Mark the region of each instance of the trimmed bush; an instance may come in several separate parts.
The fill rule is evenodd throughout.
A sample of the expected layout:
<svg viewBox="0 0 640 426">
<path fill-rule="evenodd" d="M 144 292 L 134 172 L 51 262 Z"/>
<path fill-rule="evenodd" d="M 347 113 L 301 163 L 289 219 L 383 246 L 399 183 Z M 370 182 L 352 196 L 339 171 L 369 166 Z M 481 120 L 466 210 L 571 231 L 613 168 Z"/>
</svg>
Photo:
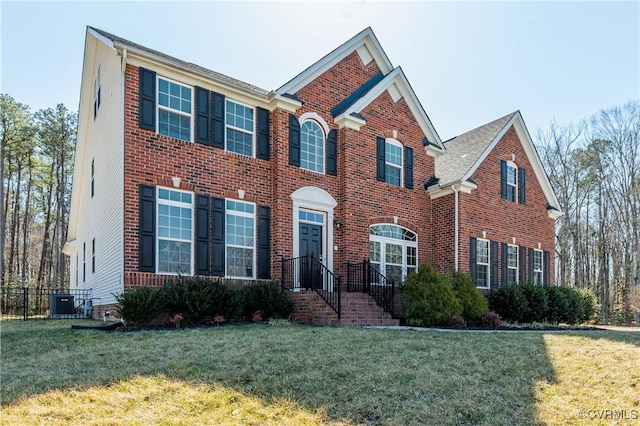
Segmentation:
<svg viewBox="0 0 640 426">
<path fill-rule="evenodd" d="M 499 314 L 502 319 L 511 322 L 522 322 L 524 312 L 528 311 L 528 302 L 520 286 L 516 284 L 512 284 L 503 286 L 496 290 L 491 290 L 488 295 L 489 309 Z"/>
<path fill-rule="evenodd" d="M 469 274 L 456 271 L 451 271 L 450 278 L 455 294 L 462 307 L 462 315 L 467 322 L 474 323 L 478 322 L 488 312 L 488 305 L 486 299 L 475 286 L 474 282 Z"/>
<path fill-rule="evenodd" d="M 548 303 L 547 292 L 545 287 L 539 285 L 529 284 L 525 284 L 521 286 L 522 292 L 527 301 L 527 308 L 522 314 L 522 322 L 528 323 L 539 322 L 543 322 L 547 313 Z"/>
<path fill-rule="evenodd" d="M 138 287 L 115 296 L 117 303 L 116 309 L 119 317 L 123 319 L 127 325 L 144 326 L 149 325 L 154 318 L 165 310 L 161 291 L 158 289 L 146 287 Z"/>
<path fill-rule="evenodd" d="M 579 322 L 589 322 L 593 320 L 595 316 L 596 310 L 596 298 L 595 294 L 591 291 L 586 289 L 578 289 L 577 291 L 579 296 L 582 307 L 582 317 Z"/>
<path fill-rule="evenodd" d="M 244 318 L 248 320 L 253 320 L 255 312 L 260 311 L 262 320 L 267 320 L 275 318 L 286 318 L 292 313 L 292 307 L 291 303 L 280 290 L 277 281 L 271 281 L 269 282 L 259 282 L 249 286 L 245 286 L 243 290 L 243 304 L 242 313 Z"/>
<path fill-rule="evenodd" d="M 221 315 L 227 319 L 236 318 L 241 315 L 242 296 L 240 292 L 221 281 L 213 281 L 206 278 L 196 277 L 182 280 L 175 284 L 168 284 L 163 287 L 163 292 L 167 309 L 171 313 L 181 313 L 188 322 L 196 323 L 200 322 L 206 318 Z"/>
<path fill-rule="evenodd" d="M 419 267 L 417 273 L 410 274 L 407 278 L 402 290 L 407 299 L 407 317 L 409 325 L 426 326 L 447 325 L 452 316 L 462 314 L 462 307 L 457 298 L 450 280 L 442 278 L 435 269 L 426 264 Z"/>
<path fill-rule="evenodd" d="M 491 311 L 487 312 L 481 319 L 481 324 L 485 326 L 492 327 L 500 327 L 502 324 L 502 320 L 500 316 L 500 315 L 495 312 Z"/>
</svg>

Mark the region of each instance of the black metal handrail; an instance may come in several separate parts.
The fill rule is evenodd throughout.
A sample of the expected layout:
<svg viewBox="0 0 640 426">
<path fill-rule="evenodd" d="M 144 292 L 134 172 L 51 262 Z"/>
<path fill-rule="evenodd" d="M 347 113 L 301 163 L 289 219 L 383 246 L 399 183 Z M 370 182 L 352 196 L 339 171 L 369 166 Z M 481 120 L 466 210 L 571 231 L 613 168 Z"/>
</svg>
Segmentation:
<svg viewBox="0 0 640 426">
<path fill-rule="evenodd" d="M 372 266 L 370 260 L 366 259 L 359 263 L 353 263 L 347 262 L 347 291 L 352 292 L 363 292 L 369 294 L 376 302 L 380 306 L 393 317 L 397 317 L 394 302 L 396 287 L 395 281 L 388 279 L 376 269 Z"/>
<path fill-rule="evenodd" d="M 311 253 L 300 257 L 281 260 L 281 279 L 282 289 L 290 291 L 301 290 L 314 290 L 337 314 L 339 320 L 341 316 L 341 277 L 335 274 L 331 271 L 317 258 Z"/>
</svg>

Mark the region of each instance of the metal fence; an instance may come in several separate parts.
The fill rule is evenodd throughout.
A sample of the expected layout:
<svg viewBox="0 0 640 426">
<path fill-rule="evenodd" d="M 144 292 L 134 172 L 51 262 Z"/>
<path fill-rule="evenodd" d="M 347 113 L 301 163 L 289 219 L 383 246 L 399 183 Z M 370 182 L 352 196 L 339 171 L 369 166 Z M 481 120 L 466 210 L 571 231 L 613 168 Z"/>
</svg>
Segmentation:
<svg viewBox="0 0 640 426">
<path fill-rule="evenodd" d="M 67 319 L 86 318 L 91 315 L 92 305 L 92 289 L 82 290 L 71 290 L 51 288 L 35 288 L 11 286 L 0 286 L 0 317 L 4 320 L 14 319 L 25 320 L 32 318 L 51 319 Z"/>
</svg>

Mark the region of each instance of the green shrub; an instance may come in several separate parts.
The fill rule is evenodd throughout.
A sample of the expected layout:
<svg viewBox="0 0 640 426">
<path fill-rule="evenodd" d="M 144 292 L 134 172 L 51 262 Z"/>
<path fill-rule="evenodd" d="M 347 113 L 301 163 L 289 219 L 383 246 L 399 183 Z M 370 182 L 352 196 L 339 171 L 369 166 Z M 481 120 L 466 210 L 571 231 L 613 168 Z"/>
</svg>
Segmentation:
<svg viewBox="0 0 640 426">
<path fill-rule="evenodd" d="M 421 265 L 417 273 L 409 274 L 403 287 L 403 293 L 407 300 L 407 318 L 410 325 L 424 326 L 447 325 L 452 316 L 462 314 L 462 307 L 459 302 L 454 291 L 450 280 L 444 280 L 430 265 Z"/>
<path fill-rule="evenodd" d="M 522 292 L 527 301 L 527 307 L 522 314 L 522 322 L 528 323 L 541 322 L 545 321 L 548 305 L 548 301 L 546 288 L 540 285 L 528 284 L 521 285 Z"/>
<path fill-rule="evenodd" d="M 559 323 L 563 322 L 569 324 L 576 324 L 581 316 L 581 305 L 576 293 L 572 292 L 571 288 L 560 286 L 552 286 L 546 287 L 547 291 L 548 300 L 547 321 L 554 323 Z"/>
<path fill-rule="evenodd" d="M 470 275 L 457 271 L 452 271 L 450 277 L 455 294 L 462 307 L 462 315 L 467 322 L 474 323 L 478 322 L 488 311 L 488 305 L 486 299 L 475 286 L 474 282 Z"/>
<path fill-rule="evenodd" d="M 216 315 L 223 315 L 227 320 L 239 317 L 241 313 L 241 296 L 237 290 L 221 281 L 200 277 L 186 278 L 175 284 L 169 283 L 163 289 L 167 310 L 171 313 L 182 313 L 186 321 L 197 323 L 208 317 L 212 317 Z"/>
<path fill-rule="evenodd" d="M 251 319 L 253 314 L 259 310 L 261 313 L 262 319 L 266 320 L 276 318 L 286 318 L 292 313 L 292 307 L 291 303 L 280 290 L 278 283 L 275 281 L 260 282 L 244 287 L 243 291 L 243 301 L 242 314 L 245 319 Z"/>
<path fill-rule="evenodd" d="M 579 296 L 582 307 L 582 316 L 579 321 L 579 322 L 583 323 L 593 321 L 596 311 L 596 299 L 595 294 L 591 291 L 587 289 L 578 289 L 577 292 Z"/>
<path fill-rule="evenodd" d="M 522 322 L 523 318 L 523 313 L 528 310 L 528 304 L 526 296 L 524 294 L 522 287 L 516 284 L 508 284 L 510 285 L 505 285 L 495 290 L 491 290 L 488 295 L 489 307 L 492 311 L 496 312 L 504 320 L 512 322 Z"/>
<path fill-rule="evenodd" d="M 128 324 L 138 326 L 144 326 L 149 325 L 154 318 L 164 310 L 164 305 L 162 297 L 162 293 L 158 289 L 145 287 L 137 287 L 135 289 L 116 295 L 117 307 L 116 309 L 119 317 L 123 319 Z"/>
</svg>

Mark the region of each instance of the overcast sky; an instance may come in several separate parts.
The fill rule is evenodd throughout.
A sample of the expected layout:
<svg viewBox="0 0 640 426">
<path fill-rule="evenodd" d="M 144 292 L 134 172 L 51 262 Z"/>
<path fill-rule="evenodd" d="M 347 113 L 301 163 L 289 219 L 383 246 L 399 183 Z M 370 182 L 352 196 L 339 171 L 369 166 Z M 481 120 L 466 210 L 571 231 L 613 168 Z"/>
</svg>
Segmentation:
<svg viewBox="0 0 640 426">
<path fill-rule="evenodd" d="M 560 123 L 574 122 L 605 108 L 640 98 L 640 1 L 616 2 L 386 2 L 367 1 L 306 3 L 246 2 L 12 2 L 1 0 L 1 64 L 0 91 L 31 107 L 33 111 L 63 103 L 72 110 L 78 109 L 85 30 L 88 25 L 269 90 L 277 88 L 366 27 L 370 25 L 394 66 L 401 66 L 443 141 L 519 109 L 532 135 L 554 119 Z"/>
</svg>

